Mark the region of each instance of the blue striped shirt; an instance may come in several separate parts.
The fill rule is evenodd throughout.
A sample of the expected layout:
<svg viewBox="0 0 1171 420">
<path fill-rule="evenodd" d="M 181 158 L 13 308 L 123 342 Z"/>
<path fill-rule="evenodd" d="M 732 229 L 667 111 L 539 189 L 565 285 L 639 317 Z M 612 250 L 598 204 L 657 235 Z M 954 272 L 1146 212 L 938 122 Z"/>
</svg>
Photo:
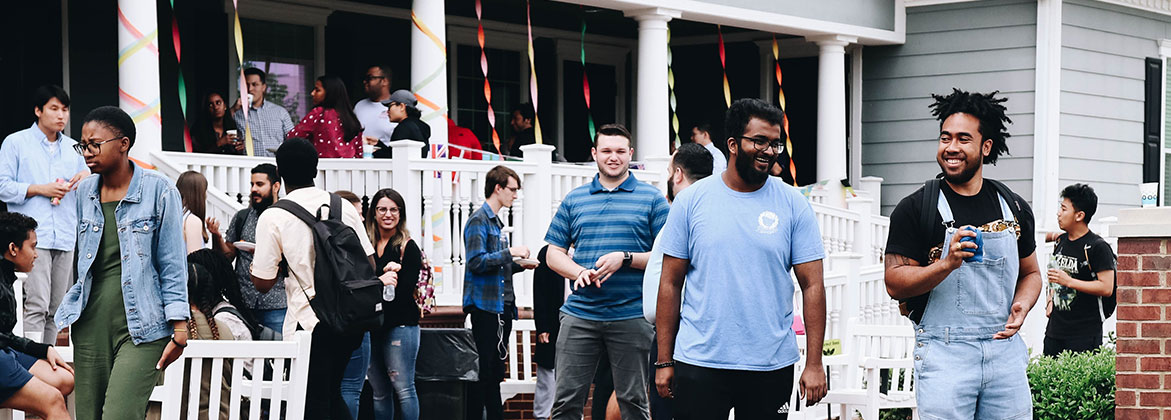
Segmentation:
<svg viewBox="0 0 1171 420">
<path fill-rule="evenodd" d="M 650 251 L 656 236 L 666 221 L 669 209 L 666 199 L 658 189 L 637 179 L 631 173 L 627 180 L 612 190 L 604 190 L 597 175 L 591 183 L 574 189 L 565 197 L 551 223 L 545 239 L 549 244 L 566 249 L 575 247 L 573 260 L 583 267 L 594 269 L 597 259 L 608 253 L 626 251 L 634 253 Z M 596 321 L 618 321 L 642 317 L 642 283 L 643 271 L 624 267 L 615 272 L 600 288 L 592 285 L 575 290 L 562 308 L 563 312 L 579 318 Z"/>
</svg>

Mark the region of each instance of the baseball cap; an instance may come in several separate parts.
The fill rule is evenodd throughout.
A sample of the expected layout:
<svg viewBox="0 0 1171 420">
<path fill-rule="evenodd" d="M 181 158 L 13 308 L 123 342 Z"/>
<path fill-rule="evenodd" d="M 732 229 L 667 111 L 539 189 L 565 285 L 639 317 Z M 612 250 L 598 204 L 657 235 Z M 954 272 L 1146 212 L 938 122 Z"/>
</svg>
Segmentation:
<svg viewBox="0 0 1171 420">
<path fill-rule="evenodd" d="M 393 103 L 400 103 L 414 107 L 417 106 L 417 100 L 414 94 L 409 91 L 404 89 L 400 89 L 393 92 L 387 100 L 380 102 L 385 106 L 389 106 Z"/>
</svg>

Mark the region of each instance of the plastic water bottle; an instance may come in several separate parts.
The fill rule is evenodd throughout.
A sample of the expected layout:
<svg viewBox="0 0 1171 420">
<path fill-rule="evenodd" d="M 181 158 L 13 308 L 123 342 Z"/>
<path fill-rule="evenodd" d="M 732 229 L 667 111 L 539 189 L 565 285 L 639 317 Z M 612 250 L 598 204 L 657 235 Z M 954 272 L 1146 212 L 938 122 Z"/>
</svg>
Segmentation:
<svg viewBox="0 0 1171 420">
<path fill-rule="evenodd" d="M 385 285 L 383 289 L 383 293 L 382 294 L 383 300 L 389 302 L 395 300 L 395 287 L 391 285 Z"/>
</svg>

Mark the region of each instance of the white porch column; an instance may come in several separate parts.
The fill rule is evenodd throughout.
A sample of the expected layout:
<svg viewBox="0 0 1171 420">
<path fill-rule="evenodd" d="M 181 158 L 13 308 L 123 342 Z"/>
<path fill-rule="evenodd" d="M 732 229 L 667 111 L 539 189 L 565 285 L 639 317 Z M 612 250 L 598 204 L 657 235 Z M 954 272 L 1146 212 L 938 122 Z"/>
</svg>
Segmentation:
<svg viewBox="0 0 1171 420">
<path fill-rule="evenodd" d="M 843 208 L 845 204 L 839 180 L 847 177 L 846 134 L 847 116 L 846 107 L 845 47 L 858 40 L 853 37 L 834 35 L 806 37 L 808 41 L 816 43 L 819 47 L 818 79 L 817 128 L 817 181 L 830 180 L 826 187 L 829 194 L 826 203 Z"/>
<path fill-rule="evenodd" d="M 430 0 L 414 0 L 412 8 L 411 51 L 411 91 L 416 95 L 422 118 L 431 128 L 430 145 L 442 145 L 447 143 L 448 134 L 446 117 L 448 113 L 448 107 L 445 16 L 445 2 Z"/>
<path fill-rule="evenodd" d="M 667 156 L 669 152 L 670 131 L 668 78 L 667 65 L 668 48 L 667 35 L 667 22 L 682 15 L 676 10 L 657 8 L 625 11 L 625 16 L 633 18 L 639 22 L 639 38 L 638 47 L 636 109 L 638 122 L 635 126 L 635 153 L 638 159 L 645 161 L 648 157 Z"/>
<path fill-rule="evenodd" d="M 161 122 L 160 79 L 156 2 L 152 0 L 117 0 L 118 12 L 127 19 L 118 21 L 118 69 L 119 107 L 130 115 L 135 123 L 137 133 L 134 147 L 130 149 L 130 156 L 149 164 L 151 152 L 162 151 L 161 140 Z"/>
</svg>

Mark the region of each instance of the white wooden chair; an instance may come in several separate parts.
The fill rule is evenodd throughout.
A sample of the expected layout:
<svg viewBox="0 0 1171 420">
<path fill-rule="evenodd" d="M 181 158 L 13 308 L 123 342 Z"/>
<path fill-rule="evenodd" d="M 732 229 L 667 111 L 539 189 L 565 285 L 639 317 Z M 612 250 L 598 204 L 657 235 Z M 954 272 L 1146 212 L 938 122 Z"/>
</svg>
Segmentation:
<svg viewBox="0 0 1171 420">
<path fill-rule="evenodd" d="M 501 400 L 504 402 L 518 394 L 525 393 L 534 393 L 536 386 L 536 373 L 533 369 L 533 340 L 532 333 L 535 329 L 535 323 L 531 318 L 513 321 L 513 330 L 508 339 L 509 353 L 507 357 L 507 363 L 509 375 L 501 384 Z M 516 351 L 518 347 L 519 342 L 519 355 Z"/>
<path fill-rule="evenodd" d="M 914 389 L 913 353 L 915 338 L 913 329 L 909 324 L 897 325 L 861 325 L 856 318 L 847 321 L 846 336 L 842 355 L 823 357 L 824 363 L 834 371 L 829 391 L 822 403 L 840 405 L 840 418 L 853 418 L 853 410 L 859 410 L 864 420 L 878 420 L 880 409 L 912 408 L 913 418 L 918 419 Z M 881 375 L 881 370 L 890 370 L 889 377 L 884 379 Z"/>
<path fill-rule="evenodd" d="M 311 333 L 299 330 L 293 340 L 277 341 L 230 341 L 192 340 L 181 358 L 165 370 L 164 384 L 155 388 L 149 400 L 162 402 L 161 420 L 179 420 L 181 410 L 186 410 L 188 419 L 198 418 L 203 360 L 211 360 L 211 380 L 208 388 L 210 405 L 209 418 L 215 420 L 220 417 L 217 408 L 222 395 L 223 376 L 215 372 L 223 372 L 225 359 L 237 362 L 231 364 L 229 404 L 230 419 L 238 419 L 244 398 L 249 400 L 248 420 L 261 420 L 261 401 L 269 400 L 268 419 L 300 420 L 304 418 L 311 340 Z M 265 366 L 266 361 L 272 361 L 272 380 L 260 380 L 260 368 L 251 379 L 244 377 L 244 360 L 252 360 L 254 366 Z M 188 407 L 181 407 L 184 392 L 188 395 Z M 186 384 L 183 380 L 185 365 L 189 367 Z M 290 363 L 286 380 L 285 361 Z"/>
</svg>

